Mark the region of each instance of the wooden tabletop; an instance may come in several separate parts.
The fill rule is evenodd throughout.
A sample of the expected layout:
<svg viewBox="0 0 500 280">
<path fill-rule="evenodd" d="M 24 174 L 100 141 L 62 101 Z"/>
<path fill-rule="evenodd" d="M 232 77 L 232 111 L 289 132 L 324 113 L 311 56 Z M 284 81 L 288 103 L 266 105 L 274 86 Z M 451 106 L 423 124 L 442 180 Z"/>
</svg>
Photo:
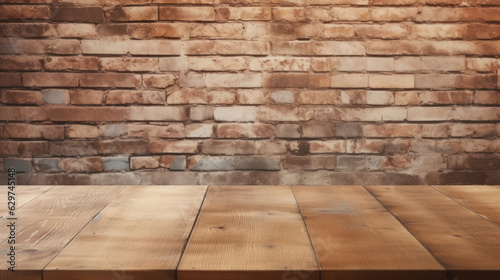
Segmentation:
<svg viewBox="0 0 500 280">
<path fill-rule="evenodd" d="M 8 215 L 6 186 L 0 200 L 1 231 L 0 240 L 0 279 L 39 280 L 152 280 L 160 279 L 199 280 L 232 280 L 269 279 L 282 280 L 427 279 L 434 280 L 500 279 L 500 186 L 134 186 L 17 186 L 15 216 Z M 8 242 L 13 233 L 7 225 L 15 220 L 15 272 L 9 271 L 8 253 L 12 251 Z"/>
</svg>

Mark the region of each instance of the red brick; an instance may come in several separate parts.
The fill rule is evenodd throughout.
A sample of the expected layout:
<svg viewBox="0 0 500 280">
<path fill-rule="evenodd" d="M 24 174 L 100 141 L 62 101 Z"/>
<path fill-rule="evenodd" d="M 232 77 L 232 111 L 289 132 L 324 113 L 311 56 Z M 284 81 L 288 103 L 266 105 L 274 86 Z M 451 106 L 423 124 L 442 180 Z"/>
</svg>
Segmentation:
<svg viewBox="0 0 500 280">
<path fill-rule="evenodd" d="M 236 92 L 238 93 L 237 94 L 238 104 L 265 104 L 267 101 L 269 93 L 267 90 L 259 89 L 241 89 Z"/>
<path fill-rule="evenodd" d="M 415 124 L 385 124 L 381 125 L 375 124 L 366 124 L 362 125 L 362 129 L 364 137 L 374 138 L 391 137 L 413 137 L 417 136 L 420 132 L 420 126 Z"/>
<path fill-rule="evenodd" d="M 97 126 L 87 125 L 69 125 L 65 127 L 65 136 L 68 138 L 98 138 L 98 130 Z"/>
<path fill-rule="evenodd" d="M 79 22 L 98 23 L 103 21 L 103 12 L 101 7 L 79 7 L 63 6 L 59 6 L 58 9 L 53 9 L 51 15 L 51 21 L 68 22 Z"/>
<path fill-rule="evenodd" d="M 157 168 L 160 166 L 159 161 L 159 156 L 141 156 L 139 157 L 131 157 L 130 160 L 130 168 L 131 170 L 144 169 L 152 169 Z"/>
<path fill-rule="evenodd" d="M 131 40 L 130 43 L 130 47 L 129 52 L 134 55 L 179 55 L 181 46 L 180 41 L 155 40 L 154 40 Z"/>
<path fill-rule="evenodd" d="M 184 125 L 179 123 L 171 123 L 164 125 L 156 125 L 134 124 L 128 124 L 126 129 L 128 137 L 135 138 L 184 138 L 185 136 Z"/>
<path fill-rule="evenodd" d="M 225 14 L 228 16 L 222 17 L 231 20 L 243 20 L 248 21 L 259 20 L 271 20 L 272 15 L 271 14 L 271 7 L 261 6 L 257 7 L 237 7 L 219 8 L 217 11 L 218 14 Z M 223 11 L 223 9 L 227 9 Z"/>
<path fill-rule="evenodd" d="M 272 12 L 272 17 L 274 20 L 281 21 L 295 22 L 306 21 L 307 19 L 305 11 L 303 8 L 295 7 L 273 7 Z"/>
<path fill-rule="evenodd" d="M 335 135 L 334 130 L 334 128 L 331 122 L 317 121 L 311 121 L 307 122 L 304 122 L 300 125 L 302 133 L 302 138 L 315 138 L 332 137 Z"/>
<path fill-rule="evenodd" d="M 325 24 L 324 27 L 324 32 L 322 33 L 322 37 L 325 38 L 351 38 L 355 37 L 354 28 L 354 26 L 345 24 Z"/>
<path fill-rule="evenodd" d="M 21 74 L 15 73 L 2 73 L 2 75 L 0 75 L 0 87 L 13 87 L 20 86 L 22 85 L 21 78 Z"/>
<path fill-rule="evenodd" d="M 461 71 L 465 70 L 465 57 L 437 57 L 425 56 L 427 57 L 422 57 L 421 62 L 421 69 L 431 71 Z"/>
<path fill-rule="evenodd" d="M 420 101 L 419 100 L 419 96 L 418 92 L 395 92 L 395 98 L 394 105 L 418 105 Z"/>
<path fill-rule="evenodd" d="M 9 156 L 13 155 L 14 156 L 39 156 L 48 154 L 48 141 L 0 141 L 0 154 L 2 155 Z"/>
<path fill-rule="evenodd" d="M 487 123 L 487 124 L 476 123 L 472 124 L 460 123 L 456 123 L 450 126 L 450 133 L 452 137 L 463 137 L 486 138 L 491 138 L 497 135 L 495 124 L 491 124 Z"/>
<path fill-rule="evenodd" d="M 497 87 L 497 75 L 493 74 L 494 75 L 460 75 L 456 77 L 456 88 L 480 89 L 496 89 Z"/>
<path fill-rule="evenodd" d="M 39 107 L 28 107 L 12 106 L 14 107 L 0 106 L 0 120 L 5 121 L 39 121 L 48 120 L 48 117 L 46 113 L 46 110 Z"/>
<path fill-rule="evenodd" d="M 114 90 L 107 93 L 105 99 L 105 104 L 165 104 L 166 97 L 164 92 L 156 91 L 146 91 L 142 90 L 138 91 L 139 90 L 132 91 L 118 90 Z"/>
<path fill-rule="evenodd" d="M 454 39 L 465 38 L 467 30 L 467 25 L 463 24 L 419 24 L 411 26 L 411 34 L 415 37 L 419 38 L 436 39 Z"/>
<path fill-rule="evenodd" d="M 198 153 L 198 142 L 190 140 L 174 141 L 161 140 L 155 139 L 150 140 L 149 148 L 151 153 L 162 153 L 185 154 L 193 154 Z"/>
<path fill-rule="evenodd" d="M 336 167 L 336 158 L 333 156 L 292 156 L 284 159 L 283 165 L 285 169 L 292 170 L 320 170 L 324 169 L 329 170 L 334 170 Z"/>
<path fill-rule="evenodd" d="M 394 39 L 398 39 L 406 37 L 408 34 L 408 30 L 404 25 L 394 24 L 385 24 L 381 25 L 354 25 L 354 32 L 357 37 L 366 38 Z"/>
<path fill-rule="evenodd" d="M 171 86 L 175 84 L 178 78 L 176 75 L 170 74 L 144 74 L 143 77 L 144 86 L 148 88 L 165 88 Z"/>
<path fill-rule="evenodd" d="M 117 108 L 101 107 L 50 107 L 46 109 L 48 117 L 52 121 L 64 121 L 68 122 L 72 121 L 77 122 L 92 122 L 115 121 L 121 121 L 125 120 L 128 112 L 125 108 L 121 107 Z"/>
<path fill-rule="evenodd" d="M 36 105 L 40 105 L 42 102 L 42 94 L 38 91 L 16 90 L 4 90 L 0 92 L 1 96 L 0 102 L 4 104 L 19 104 Z"/>
<path fill-rule="evenodd" d="M 148 149 L 149 144 L 147 140 L 143 139 L 113 139 L 111 140 L 103 140 L 99 142 L 99 147 L 98 149 L 101 154 L 143 154 L 148 152 L 149 148 Z"/>
<path fill-rule="evenodd" d="M 263 74 L 263 81 L 262 83 L 263 87 L 274 88 L 325 88 L 330 86 L 330 75 L 322 74 L 299 74 L 291 73 L 289 74 Z"/>
<path fill-rule="evenodd" d="M 140 75 L 130 74 L 103 73 L 102 73 L 90 73 L 86 74 L 80 74 L 80 86 L 85 87 L 116 88 L 135 88 L 139 86 L 141 82 L 141 78 Z"/>
<path fill-rule="evenodd" d="M 58 139 L 64 139 L 64 126 L 60 125 L 41 125 L 19 124 L 7 124 L 4 128 L 4 133 L 6 138 L 11 138 L 30 139 L 32 138 L 49 139 L 53 140 Z"/>
<path fill-rule="evenodd" d="M 37 57 L 20 56 L 0 56 L 0 70 L 19 70 L 23 71 L 36 70 L 41 70 L 42 66 L 41 59 Z"/>
<path fill-rule="evenodd" d="M 273 126 L 268 124 L 217 124 L 216 128 L 216 132 L 217 138 L 270 138 L 274 135 L 275 130 Z"/>
<path fill-rule="evenodd" d="M 98 172 L 103 171 L 103 165 L 100 157 L 85 157 L 83 158 L 65 158 L 61 159 L 60 166 L 61 170 L 72 173 L 73 172 Z"/>
<path fill-rule="evenodd" d="M 116 22 L 124 22 L 145 21 L 157 21 L 158 17 L 158 7 L 154 6 L 117 6 L 110 12 L 109 17 L 110 20 Z"/>
<path fill-rule="evenodd" d="M 58 34 L 56 30 L 52 24 L 44 23 L 32 23 L 24 22 L 22 23 L 13 23 L 3 24 L 0 28 L 0 36 L 7 37 L 16 37 L 20 35 L 27 38 L 44 37 L 48 37 L 57 36 Z"/>
<path fill-rule="evenodd" d="M 84 71 L 99 70 L 99 59 L 96 57 L 49 57 L 44 59 L 44 65 L 46 70 L 58 71 L 61 70 L 80 70 Z"/>
<path fill-rule="evenodd" d="M 322 42 L 313 42 L 312 46 L 312 50 L 314 54 L 321 55 L 365 55 L 365 49 L 363 44 L 359 42 L 347 42 L 327 41 Z"/>
<path fill-rule="evenodd" d="M 172 7 L 160 6 L 159 11 L 159 19 L 169 21 L 215 21 L 215 12 L 214 8 L 210 7 Z"/>
<path fill-rule="evenodd" d="M 201 90 L 185 89 L 181 89 L 174 92 L 168 96 L 167 101 L 168 104 L 234 104 L 235 100 L 235 95 L 229 91 L 211 91 Z"/>
<path fill-rule="evenodd" d="M 384 5 L 382 6 L 389 5 L 410 5 L 414 4 L 418 2 L 418 0 L 372 0 L 369 2 L 373 5 Z"/>
<path fill-rule="evenodd" d="M 448 123 L 441 123 L 439 124 L 426 124 L 422 125 L 422 138 L 448 138 L 450 135 L 450 129 L 451 125 Z"/>
<path fill-rule="evenodd" d="M 500 14 L 500 9 L 495 7 L 486 7 L 482 8 L 476 7 L 461 7 L 457 8 L 437 7 L 423 7 L 421 11 L 414 20 L 421 22 L 426 21 L 433 22 L 448 22 L 471 21 L 493 21 L 497 20 Z"/>
<path fill-rule="evenodd" d="M 103 95 L 104 95 L 102 91 L 91 90 L 77 89 L 79 90 L 74 90 L 70 92 L 70 96 L 71 104 L 78 105 L 98 105 L 103 103 Z"/>
<path fill-rule="evenodd" d="M 371 20 L 370 9 L 366 8 L 364 8 L 342 7 L 335 7 L 331 10 L 332 20 L 337 21 L 367 21 Z"/>
<path fill-rule="evenodd" d="M 2 5 L 0 8 L 0 20 L 24 20 L 33 19 L 31 20 L 38 19 L 50 19 L 50 9 L 48 5 Z"/>
<path fill-rule="evenodd" d="M 467 69 L 476 71 L 481 72 L 489 72 L 494 71 L 500 69 L 500 60 L 495 58 L 487 58 L 481 57 L 479 58 L 468 58 L 466 59 L 467 65 Z"/>
<path fill-rule="evenodd" d="M 158 65 L 159 63 L 157 58 L 118 58 L 112 57 L 114 58 L 101 58 L 101 63 L 103 70 L 109 71 L 126 72 L 154 72 L 158 71 Z"/>
<path fill-rule="evenodd" d="M 213 134 L 213 124 L 197 123 L 193 123 L 195 124 L 189 124 L 185 126 L 185 133 L 187 138 L 211 138 Z"/>
<path fill-rule="evenodd" d="M 23 85 L 27 87 L 78 87 L 79 84 L 78 79 L 79 76 L 77 74 L 69 73 L 45 73 L 42 72 L 38 73 L 23 73 Z"/>
<path fill-rule="evenodd" d="M 407 21 L 411 20 L 416 16 L 418 12 L 418 8 L 402 7 L 372 7 L 371 12 L 371 19 L 376 22 L 383 21 L 383 22 L 388 21 L 392 22 Z"/>
<path fill-rule="evenodd" d="M 192 26 L 190 34 L 191 37 L 203 37 L 210 38 L 239 39 L 243 38 L 243 34 L 245 30 L 243 24 L 239 23 L 206 23 L 204 24 L 199 24 Z"/>
<path fill-rule="evenodd" d="M 366 140 L 356 140 L 355 149 L 355 153 L 369 153 L 367 154 L 376 153 L 406 153 L 410 148 L 410 140 L 401 139 L 389 140 L 376 140 L 368 139 Z"/>
</svg>

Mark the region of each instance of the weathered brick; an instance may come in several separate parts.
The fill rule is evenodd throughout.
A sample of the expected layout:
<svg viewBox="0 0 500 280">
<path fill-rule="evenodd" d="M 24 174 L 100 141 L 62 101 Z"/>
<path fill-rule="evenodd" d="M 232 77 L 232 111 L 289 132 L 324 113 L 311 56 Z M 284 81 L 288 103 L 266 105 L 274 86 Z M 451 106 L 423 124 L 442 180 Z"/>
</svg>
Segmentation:
<svg viewBox="0 0 500 280">
<path fill-rule="evenodd" d="M 23 85 L 29 87 L 78 87 L 79 83 L 79 77 L 77 74 L 69 73 L 23 73 Z"/>
<path fill-rule="evenodd" d="M 47 104 L 60 105 L 69 104 L 70 102 L 70 98 L 69 91 L 67 90 L 49 89 L 45 89 L 47 90 L 42 90 L 41 95 L 42 93 L 42 99 L 43 103 Z"/>
<path fill-rule="evenodd" d="M 415 72 L 420 70 L 421 69 L 420 62 L 420 58 L 418 57 L 395 57 L 394 62 L 394 67 L 396 72 Z"/>
<path fill-rule="evenodd" d="M 202 153 L 206 154 L 215 155 L 227 155 L 248 154 L 255 154 L 256 150 L 255 141 L 235 140 L 205 140 L 202 145 Z"/>
<path fill-rule="evenodd" d="M 178 107 L 163 107 L 139 106 L 135 106 L 130 108 L 128 120 L 135 121 L 182 121 L 187 119 L 187 112 L 186 108 Z"/>
<path fill-rule="evenodd" d="M 271 7 L 259 6 L 261 7 L 237 7 L 219 8 L 217 12 L 220 14 L 219 11 L 222 12 L 223 8 L 224 9 L 223 13 L 227 13 L 226 18 L 230 20 L 243 20 L 247 21 L 258 20 L 271 20 Z"/>
<path fill-rule="evenodd" d="M 0 8 L 0 20 L 33 20 L 50 19 L 50 7 L 47 5 L 2 5 Z"/>
<path fill-rule="evenodd" d="M 224 87 L 241 88 L 245 88 L 260 87 L 262 83 L 260 74 L 214 74 L 210 73 L 205 75 L 205 84 L 209 87 Z"/>
<path fill-rule="evenodd" d="M 324 31 L 322 35 L 323 38 L 353 38 L 355 35 L 353 26 L 344 24 L 325 24 L 324 27 Z"/>
<path fill-rule="evenodd" d="M 215 108 L 214 113 L 214 119 L 217 121 L 240 122 L 251 122 L 256 120 L 257 116 L 257 107 L 235 106 L 231 107 L 219 107 Z"/>
<path fill-rule="evenodd" d="M 290 104 L 294 103 L 295 98 L 294 93 L 293 93 L 290 91 L 275 91 L 270 95 L 270 99 L 275 103 L 280 104 Z"/>
<path fill-rule="evenodd" d="M 497 75 L 493 74 L 494 75 L 458 75 L 456 78 L 455 87 L 461 89 L 465 88 L 470 89 L 496 89 L 498 84 Z"/>
<path fill-rule="evenodd" d="M 109 18 L 111 21 L 118 22 L 124 22 L 145 21 L 156 21 L 158 18 L 158 7 L 154 6 L 118 6 L 113 9 L 110 13 Z"/>
<path fill-rule="evenodd" d="M 198 141 L 188 140 L 176 141 L 164 140 L 154 139 L 149 142 L 149 149 L 151 153 L 162 153 L 185 154 L 193 154 L 198 153 Z"/>
<path fill-rule="evenodd" d="M 416 74 L 415 77 L 415 88 L 436 89 L 452 89 L 455 87 L 456 75 L 454 74 Z"/>
<path fill-rule="evenodd" d="M 215 21 L 215 11 L 213 7 L 174 7 L 160 6 L 159 11 L 159 20 L 178 21 Z"/>
<path fill-rule="evenodd" d="M 49 120 L 48 115 L 45 110 L 37 107 L 31 107 L 9 106 L 0 106 L 0 120 L 3 121 L 38 121 Z"/>
<path fill-rule="evenodd" d="M 97 138 L 99 135 L 97 126 L 87 125 L 69 125 L 65 127 L 65 134 L 66 138 Z"/>
<path fill-rule="evenodd" d="M 60 164 L 61 159 L 57 158 L 34 158 L 33 161 L 33 169 L 37 172 L 49 173 L 52 172 L 60 172 L 61 170 L 59 166 Z"/>
<path fill-rule="evenodd" d="M 186 43 L 185 53 L 189 55 L 217 55 L 215 54 L 224 55 L 265 55 L 269 54 L 269 45 L 267 42 L 247 41 L 223 40 L 216 41 L 190 41 Z"/>
<path fill-rule="evenodd" d="M 192 124 L 186 125 L 185 129 L 185 133 L 187 138 L 208 138 L 212 137 L 213 131 L 213 126 L 212 124 L 208 124 L 194 123 L 196 124 Z"/>
<path fill-rule="evenodd" d="M 494 121 L 499 119 L 500 115 L 500 107 L 456 107 L 453 113 L 455 120 L 470 121 Z"/>
<path fill-rule="evenodd" d="M 64 139 L 64 126 L 60 125 L 42 125 L 20 124 L 7 124 L 4 128 L 4 134 L 6 138 L 15 138 L 26 139 L 35 138 L 56 140 L 57 139 Z"/>
<path fill-rule="evenodd" d="M 71 70 L 94 71 L 99 70 L 99 59 L 96 57 L 50 57 L 44 59 L 44 63 L 45 69 L 50 71 Z"/>
<path fill-rule="evenodd" d="M 133 124 L 129 124 L 125 127 L 119 126 L 115 127 L 111 126 L 106 128 L 104 132 L 104 136 L 106 136 L 106 131 L 112 137 L 116 137 L 124 135 L 133 138 L 184 138 L 185 136 L 184 125 L 177 123 L 169 123 L 171 124 L 159 125 Z"/>
<path fill-rule="evenodd" d="M 479 123 L 477 124 L 458 123 L 450 125 L 449 129 L 451 137 L 462 137 L 485 138 L 491 138 L 497 136 L 497 132 L 494 124 L 488 124 L 490 123 L 483 124 Z"/>
<path fill-rule="evenodd" d="M 500 60 L 495 58 L 466 58 L 467 69 L 476 71 L 481 72 L 487 72 L 494 71 L 500 69 Z"/>
<path fill-rule="evenodd" d="M 444 71 L 461 71 L 465 70 L 465 57 L 438 57 L 426 56 L 421 59 L 421 70 Z"/>
<path fill-rule="evenodd" d="M 234 157 L 204 157 L 196 156 L 189 158 L 188 165 L 189 169 L 193 171 L 226 171 L 235 169 L 234 162 Z"/>
<path fill-rule="evenodd" d="M 389 105 L 393 103 L 394 101 L 394 97 L 392 92 L 390 91 L 367 91 L 367 97 L 366 104 L 373 105 Z"/>
<path fill-rule="evenodd" d="M 103 164 L 100 157 L 86 157 L 82 158 L 62 158 L 59 165 L 61 170 L 68 172 L 98 172 L 103 171 Z"/>
<path fill-rule="evenodd" d="M 128 112 L 125 108 L 87 107 L 70 107 L 55 106 L 47 108 L 46 113 L 49 120 L 54 121 L 61 121 L 90 122 L 115 121 L 121 121 L 125 120 Z"/>
<path fill-rule="evenodd" d="M 451 120 L 453 117 L 453 107 L 408 107 L 408 121 L 442 121 Z"/>
<path fill-rule="evenodd" d="M 126 72 L 140 72 L 145 71 L 149 72 L 158 71 L 158 59 L 154 58 L 116 58 L 101 58 L 100 60 L 103 70 L 109 71 Z"/>
<path fill-rule="evenodd" d="M 78 105 L 97 105 L 102 104 L 103 100 L 103 95 L 104 95 L 102 91 L 90 90 L 79 89 L 77 90 L 72 90 L 70 93 L 70 99 L 71 104 Z"/>
<path fill-rule="evenodd" d="M 366 66 L 367 71 L 380 71 L 393 72 L 395 69 L 395 63 L 393 58 L 381 57 L 368 57 L 367 60 L 367 68 Z"/>
<path fill-rule="evenodd" d="M 7 156 L 27 156 L 25 157 L 32 156 L 39 156 L 48 155 L 48 141 L 2 141 L 2 145 L 0 145 L 0 154 Z"/>
<path fill-rule="evenodd" d="M 21 35 L 27 38 L 36 38 L 57 36 L 57 32 L 53 25 L 48 23 L 32 23 L 28 22 L 17 23 L 11 22 L 11 23 L 0 26 L 0 35 L 4 37 L 13 37 Z M 12 49 L 13 46 L 6 46 L 10 49 L 4 49 L 0 48 L 2 52 L 11 53 L 16 53 L 16 49 Z M 3 47 L 1 42 L 0 45 Z"/>
<path fill-rule="evenodd" d="M 135 88 L 139 86 L 141 81 L 140 75 L 133 74 L 111 73 L 88 73 L 80 75 L 80 87 L 89 87 L 108 88 L 108 87 L 115 88 Z M 65 75 L 70 75 L 69 73 Z"/>
<path fill-rule="evenodd" d="M 500 104 L 500 96 L 497 91 L 476 91 L 474 97 L 474 104 L 487 104 L 496 105 Z"/>
<path fill-rule="evenodd" d="M 136 157 L 130 157 L 130 168 L 131 170 L 144 169 L 152 169 L 157 168 L 160 166 L 159 161 L 159 156 L 140 156 Z"/>
<path fill-rule="evenodd" d="M 189 116 L 190 120 L 195 121 L 202 121 L 207 120 L 214 119 L 214 110 L 212 107 L 202 106 L 196 106 L 194 107 L 190 107 Z"/>
<path fill-rule="evenodd" d="M 310 148 L 309 146 L 310 153 L 316 154 L 323 153 L 345 153 L 346 151 L 346 142 L 343 140 L 329 140 L 325 141 L 311 141 L 309 142 Z"/>
<path fill-rule="evenodd" d="M 190 35 L 191 37 L 210 38 L 238 39 L 242 39 L 245 29 L 242 23 L 206 23 L 204 24 L 199 24 L 195 25 L 191 28 Z"/>
<path fill-rule="evenodd" d="M 406 37 L 408 33 L 406 26 L 399 24 L 384 24 L 382 25 L 373 24 L 369 25 L 354 25 L 354 32 L 357 37 L 366 38 L 371 38 L 392 39 L 398 39 Z"/>
<path fill-rule="evenodd" d="M 275 130 L 273 126 L 268 124 L 217 124 L 216 129 L 216 134 L 217 138 L 271 138 L 274 134 Z"/>
<path fill-rule="evenodd" d="M 98 149 L 101 154 L 143 154 L 148 152 L 148 141 L 141 139 L 114 139 L 112 140 L 104 140 L 100 141 Z"/>
<path fill-rule="evenodd" d="M 267 90 L 259 89 L 239 89 L 237 92 L 237 99 L 239 104 L 252 105 L 265 104 L 267 101 L 269 93 Z"/>
<path fill-rule="evenodd" d="M 97 36 L 97 28 L 94 24 L 76 23 L 60 23 L 55 25 L 55 30 L 60 38 L 89 38 Z"/>
<path fill-rule="evenodd" d="M 297 100 L 298 100 L 299 104 L 336 104 L 336 101 L 339 95 L 339 92 L 335 91 L 327 90 L 329 91 L 301 91 L 299 92 Z"/>
<path fill-rule="evenodd" d="M 284 71 L 305 72 L 309 71 L 310 66 L 310 62 L 308 58 L 300 58 L 278 57 L 273 57 L 269 58 L 259 58 L 253 59 L 250 63 L 249 69 L 253 71 Z"/>
<path fill-rule="evenodd" d="M 438 124 L 426 124 L 422 125 L 422 138 L 446 138 L 450 136 L 450 124 L 448 123 L 442 123 Z"/>
<path fill-rule="evenodd" d="M 415 88 L 415 77 L 412 75 L 401 74 L 385 75 L 380 75 L 372 74 L 368 76 L 369 83 L 369 87 L 374 88 Z"/>
<path fill-rule="evenodd" d="M 467 30 L 467 26 L 463 24 L 419 24 L 411 26 L 411 33 L 414 37 L 430 39 L 455 39 L 464 38 L 466 34 Z"/>
<path fill-rule="evenodd" d="M 255 141 L 256 148 L 257 150 L 257 154 L 263 155 L 280 154 L 282 155 L 287 153 L 287 150 L 286 141 L 265 140 Z"/>
<path fill-rule="evenodd" d="M 422 104 L 428 105 L 441 104 L 472 104 L 473 95 L 471 91 L 434 91 L 430 92 L 426 91 L 419 94 L 420 102 Z"/>
<path fill-rule="evenodd" d="M 331 87 L 334 88 L 363 88 L 368 87 L 369 77 L 367 74 L 336 74 L 331 76 Z"/>
<path fill-rule="evenodd" d="M 171 74 L 144 74 L 143 77 L 143 82 L 146 87 L 151 88 L 166 88 L 175 84 L 178 78 L 178 76 Z"/>
<path fill-rule="evenodd" d="M 299 138 L 301 137 L 300 130 L 300 126 L 297 124 L 279 124 L 277 125 L 276 136 L 279 138 Z"/>
<path fill-rule="evenodd" d="M 330 76 L 325 74 L 303 74 L 293 73 L 281 74 L 275 73 L 277 74 L 263 74 L 262 81 L 262 86 L 269 88 L 289 88 L 293 87 L 306 88 L 325 88 L 330 86 Z"/>
<path fill-rule="evenodd" d="M 42 94 L 38 91 L 16 90 L 1 90 L 0 95 L 1 95 L 0 102 L 4 104 L 11 104 L 40 105 L 42 102 Z"/>
<path fill-rule="evenodd" d="M 302 138 L 314 138 L 333 137 L 334 135 L 334 129 L 333 125 L 329 122 L 319 121 L 311 121 L 307 122 L 301 123 Z"/>
<path fill-rule="evenodd" d="M 395 98 L 394 105 L 418 105 L 420 101 L 419 100 L 419 96 L 418 92 L 409 92 L 403 91 L 401 92 L 395 92 L 394 96 Z"/>
<path fill-rule="evenodd" d="M 400 137 L 404 138 L 409 137 L 413 137 L 417 136 L 420 132 L 420 126 L 415 124 L 385 124 L 381 125 L 375 124 L 366 124 L 361 126 L 363 136 L 371 138 L 376 138 L 389 137 L 391 138 L 396 137 Z"/>
<path fill-rule="evenodd" d="M 336 158 L 332 156 L 292 156 L 285 158 L 283 164 L 285 169 L 294 170 L 319 170 L 323 169 L 330 170 L 334 170 L 336 167 Z"/>
<path fill-rule="evenodd" d="M 411 20 L 416 16 L 418 12 L 418 8 L 414 7 L 373 7 L 370 12 L 371 12 L 371 19 L 376 22 L 383 21 L 397 22 L 402 21 L 407 21 Z"/>
<path fill-rule="evenodd" d="M 321 55 L 365 55 L 365 49 L 363 44 L 358 42 L 344 42 L 328 41 L 326 42 L 314 42 L 312 46 L 312 50 L 314 54 Z"/>
<path fill-rule="evenodd" d="M 130 170 L 129 161 L 129 157 L 127 156 L 115 156 L 111 157 L 103 157 L 102 160 L 103 170 L 106 171 L 128 171 Z"/>
<path fill-rule="evenodd" d="M 362 131 L 360 125 L 356 123 L 342 123 L 335 126 L 335 135 L 336 137 L 345 138 L 353 138 L 358 137 L 362 135 Z"/>
<path fill-rule="evenodd" d="M 6 158 L 4 162 L 5 168 L 5 169 L 14 168 L 15 168 L 16 172 L 31 172 L 32 170 L 32 163 L 31 159 L 22 159 Z"/>
<path fill-rule="evenodd" d="M 366 8 L 342 7 L 334 7 L 331 11 L 331 20 L 338 21 L 367 21 L 371 20 L 370 9 Z"/>
<path fill-rule="evenodd" d="M 109 91 L 106 95 L 105 100 L 105 104 L 165 104 L 166 98 L 165 93 L 160 91 L 132 91 L 118 90 Z"/>
<path fill-rule="evenodd" d="M 98 146 L 97 142 L 93 141 L 71 140 L 69 141 L 49 141 L 48 146 L 48 151 L 50 155 L 55 156 L 79 156 L 98 155 Z"/>
<path fill-rule="evenodd" d="M 258 113 L 257 115 L 260 121 L 266 122 L 273 121 L 284 121 L 282 122 L 291 121 L 307 121 L 313 119 L 314 112 L 311 108 L 299 107 L 295 107 L 281 106 L 275 105 L 277 106 L 271 106 L 259 107 Z"/>
<path fill-rule="evenodd" d="M 188 57 L 188 63 L 189 69 L 197 71 L 232 71 L 245 70 L 247 67 L 246 59 L 242 57 Z"/>
</svg>

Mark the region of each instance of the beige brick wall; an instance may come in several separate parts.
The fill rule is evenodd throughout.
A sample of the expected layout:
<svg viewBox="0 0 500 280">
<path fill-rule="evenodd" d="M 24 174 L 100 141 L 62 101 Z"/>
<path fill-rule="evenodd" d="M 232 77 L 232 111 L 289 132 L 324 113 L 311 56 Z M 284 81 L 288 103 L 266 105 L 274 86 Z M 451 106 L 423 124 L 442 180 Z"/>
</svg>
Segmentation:
<svg viewBox="0 0 500 280">
<path fill-rule="evenodd" d="M 17 167 L 20 183 L 30 184 L 434 184 L 500 184 L 500 0 L 490 0 L 140 0 L 83 1 L 79 0 L 4 0 L 0 5 L 0 179 L 6 182 L 6 168 Z"/>
</svg>

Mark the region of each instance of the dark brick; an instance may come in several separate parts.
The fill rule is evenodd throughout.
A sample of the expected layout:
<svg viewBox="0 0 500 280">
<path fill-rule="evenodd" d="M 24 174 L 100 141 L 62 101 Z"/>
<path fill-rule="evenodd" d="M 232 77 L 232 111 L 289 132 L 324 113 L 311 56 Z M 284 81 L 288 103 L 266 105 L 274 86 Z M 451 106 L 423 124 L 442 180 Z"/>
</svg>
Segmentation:
<svg viewBox="0 0 500 280">
<path fill-rule="evenodd" d="M 335 127 L 335 136 L 343 138 L 352 138 L 359 137 L 362 135 L 362 131 L 360 126 L 359 124 L 347 123 L 343 123 L 338 125 Z"/>
<path fill-rule="evenodd" d="M 52 9 L 51 14 L 51 18 L 53 21 L 66 22 L 82 22 L 95 23 L 99 23 L 103 21 L 103 12 L 101 7 L 59 7 L 56 9 Z"/>
</svg>

